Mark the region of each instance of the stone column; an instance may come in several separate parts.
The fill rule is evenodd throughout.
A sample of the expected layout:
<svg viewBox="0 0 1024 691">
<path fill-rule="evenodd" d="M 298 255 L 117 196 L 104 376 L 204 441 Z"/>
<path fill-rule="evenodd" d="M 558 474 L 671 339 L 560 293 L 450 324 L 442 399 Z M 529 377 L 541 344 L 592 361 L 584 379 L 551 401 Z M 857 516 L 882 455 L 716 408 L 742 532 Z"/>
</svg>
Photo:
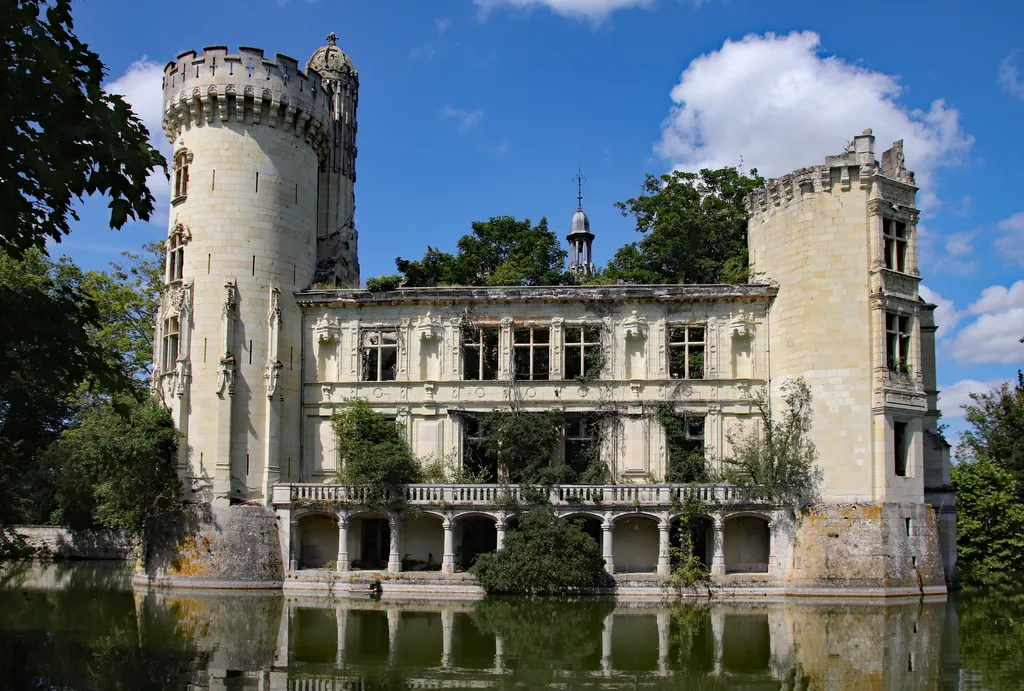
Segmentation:
<svg viewBox="0 0 1024 691">
<path fill-rule="evenodd" d="M 724 533 L 724 520 L 720 513 L 713 514 L 713 533 L 711 575 L 721 577 L 725 575 Z"/>
<path fill-rule="evenodd" d="M 451 667 L 452 663 L 452 639 L 454 619 L 453 613 L 450 608 L 444 608 L 441 610 L 442 628 L 442 654 L 441 667 L 447 669 Z"/>
<path fill-rule="evenodd" d="M 713 608 L 711 614 L 711 618 L 713 641 L 713 669 L 716 676 L 721 675 L 723 664 L 723 649 L 725 614 L 723 608 Z"/>
<path fill-rule="evenodd" d="M 611 514 L 607 514 L 602 525 L 602 555 L 605 561 L 605 570 L 610 574 L 614 574 L 613 543 L 613 526 Z"/>
<path fill-rule="evenodd" d="M 388 661 L 389 666 L 393 666 L 397 663 L 399 625 L 400 621 L 400 611 L 396 608 L 392 608 L 387 610 L 389 636 Z"/>
<path fill-rule="evenodd" d="M 773 511 L 771 515 L 771 519 L 769 523 L 769 544 L 768 573 L 772 578 L 776 575 L 778 564 L 778 531 L 779 527 L 778 512 Z"/>
<path fill-rule="evenodd" d="M 602 657 L 601 662 L 603 674 L 608 675 L 612 672 L 612 635 L 614 615 L 609 613 L 603 621 L 602 638 Z"/>
<path fill-rule="evenodd" d="M 503 673 L 505 668 L 504 639 L 500 636 L 495 636 L 495 656 L 494 665 L 496 673 Z"/>
<path fill-rule="evenodd" d="M 658 639 L 658 661 L 659 675 L 664 676 L 668 675 L 669 650 L 670 632 L 670 616 L 668 612 L 663 610 L 659 610 L 656 615 L 657 619 Z"/>
<path fill-rule="evenodd" d="M 670 521 L 665 517 L 659 524 L 659 546 L 657 568 L 657 574 L 663 576 L 668 576 L 671 571 L 670 552 L 669 548 L 670 528 Z"/>
<path fill-rule="evenodd" d="M 337 637 L 336 644 L 337 648 L 336 655 L 336 667 L 340 669 L 344 668 L 346 659 L 346 644 L 347 622 L 348 609 L 339 605 L 336 609 L 336 625 Z"/>
<path fill-rule="evenodd" d="M 349 519 L 347 511 L 339 511 L 337 515 L 338 523 L 338 548 L 336 564 L 337 571 L 342 572 L 350 571 L 350 565 L 348 551 L 348 523 Z"/>
<path fill-rule="evenodd" d="M 301 546 L 299 540 L 298 521 L 296 517 L 292 516 L 290 520 L 289 531 L 289 551 L 288 560 L 289 570 L 297 570 L 299 565 L 299 558 Z"/>
<path fill-rule="evenodd" d="M 503 517 L 499 517 L 496 523 L 496 550 L 501 550 L 503 547 L 506 529 L 506 525 Z"/>
<path fill-rule="evenodd" d="M 454 570 L 453 521 L 452 517 L 446 517 L 443 521 L 443 536 L 442 573 L 453 574 Z"/>
<path fill-rule="evenodd" d="M 401 556 L 399 550 L 402 519 L 401 514 L 392 513 L 389 520 L 390 528 L 390 544 L 388 566 L 388 572 L 393 574 L 401 572 Z"/>
</svg>

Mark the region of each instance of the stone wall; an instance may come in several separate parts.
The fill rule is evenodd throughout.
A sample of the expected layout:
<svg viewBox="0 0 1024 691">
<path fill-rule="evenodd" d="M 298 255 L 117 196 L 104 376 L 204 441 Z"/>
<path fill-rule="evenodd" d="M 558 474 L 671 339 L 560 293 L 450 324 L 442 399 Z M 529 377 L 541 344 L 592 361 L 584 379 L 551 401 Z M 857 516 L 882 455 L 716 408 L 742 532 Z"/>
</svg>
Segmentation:
<svg viewBox="0 0 1024 691">
<path fill-rule="evenodd" d="M 138 543 L 132 536 L 123 531 L 99 529 L 95 530 L 77 530 L 56 526 L 15 526 L 14 531 L 25 540 L 29 547 L 45 552 L 47 558 L 59 559 L 106 560 L 130 560 Z"/>
</svg>

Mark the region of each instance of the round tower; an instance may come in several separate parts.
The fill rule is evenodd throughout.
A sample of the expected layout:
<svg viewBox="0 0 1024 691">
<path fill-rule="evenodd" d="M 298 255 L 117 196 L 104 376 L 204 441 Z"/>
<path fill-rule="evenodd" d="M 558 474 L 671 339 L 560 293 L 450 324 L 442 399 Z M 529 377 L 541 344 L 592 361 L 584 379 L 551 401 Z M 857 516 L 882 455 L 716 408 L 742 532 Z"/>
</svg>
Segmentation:
<svg viewBox="0 0 1024 691">
<path fill-rule="evenodd" d="M 321 195 L 333 158 L 336 89 L 313 68 L 302 73 L 295 59 L 279 54 L 268 60 L 261 49 L 241 48 L 235 55 L 220 46 L 182 53 L 165 68 L 163 128 L 173 147 L 166 284 L 156 334 L 154 388 L 173 412 L 182 434 L 180 469 L 191 497 L 223 504 L 245 500 L 269 501 L 272 484 L 298 474 L 300 414 L 301 317 L 293 293 L 311 286 L 318 263 L 318 237 L 330 235 L 328 203 Z M 343 263 L 358 273 L 353 240 Z M 354 136 L 354 100 L 350 112 Z"/>
</svg>

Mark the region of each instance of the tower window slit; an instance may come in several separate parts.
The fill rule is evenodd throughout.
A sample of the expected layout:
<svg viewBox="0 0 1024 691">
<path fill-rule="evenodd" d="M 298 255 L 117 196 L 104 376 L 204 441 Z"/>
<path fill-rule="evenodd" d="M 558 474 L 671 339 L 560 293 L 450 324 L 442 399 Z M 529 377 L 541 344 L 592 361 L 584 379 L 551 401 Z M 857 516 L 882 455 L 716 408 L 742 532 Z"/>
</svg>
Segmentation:
<svg viewBox="0 0 1024 691">
<path fill-rule="evenodd" d="M 212 254 L 208 254 L 208 274 L 212 273 L 211 272 L 212 264 Z"/>
<path fill-rule="evenodd" d="M 259 174 L 257 171 L 255 174 L 255 192 L 258 193 L 259 189 Z"/>
<path fill-rule="evenodd" d="M 203 353 L 203 362 L 205 363 L 207 359 L 207 338 L 204 338 Z"/>
<path fill-rule="evenodd" d="M 255 267 L 256 259 L 255 255 L 253 255 L 252 260 L 252 275 L 255 276 Z"/>
<path fill-rule="evenodd" d="M 215 179 L 216 171 L 214 170 L 212 171 L 211 186 L 211 191 L 215 191 Z"/>
<path fill-rule="evenodd" d="M 253 343 L 251 339 L 250 338 L 249 345 L 249 364 L 252 364 L 252 355 Z"/>
</svg>

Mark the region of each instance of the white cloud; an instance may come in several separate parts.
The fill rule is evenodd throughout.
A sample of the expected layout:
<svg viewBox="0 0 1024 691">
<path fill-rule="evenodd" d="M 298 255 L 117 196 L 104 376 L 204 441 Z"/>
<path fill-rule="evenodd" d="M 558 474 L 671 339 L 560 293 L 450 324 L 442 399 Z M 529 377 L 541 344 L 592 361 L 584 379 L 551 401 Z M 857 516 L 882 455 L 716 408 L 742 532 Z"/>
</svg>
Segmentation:
<svg viewBox="0 0 1024 691">
<path fill-rule="evenodd" d="M 918 202 L 924 208 L 934 207 L 934 168 L 957 163 L 973 144 L 973 138 L 961 131 L 958 110 L 937 98 L 927 111 L 908 109 L 897 102 L 903 90 L 897 77 L 850 64 L 837 57 L 819 55 L 819 34 L 808 31 L 783 35 L 749 35 L 739 41 L 727 40 L 720 49 L 693 59 L 670 94 L 675 105 L 665 122 L 656 151 L 676 168 L 688 170 L 735 165 L 740 158 L 764 175 L 778 176 L 804 166 L 823 163 L 826 155 L 840 153 L 852 136 L 870 127 L 876 136 L 876 157 L 896 139 L 904 139 L 908 167 L 916 172 L 921 191 Z"/>
<path fill-rule="evenodd" d="M 939 386 L 939 406 L 944 420 L 964 417 L 962 406 L 973 402 L 970 397 L 970 393 L 986 393 L 1003 383 L 1005 379 L 995 379 L 982 382 L 977 380 L 965 379 L 948 386 Z"/>
<path fill-rule="evenodd" d="M 570 17 L 582 17 L 594 20 L 600 20 L 616 10 L 631 8 L 648 8 L 654 4 L 654 0 L 474 0 L 474 4 L 486 11 L 498 6 L 505 5 L 523 9 L 538 7 L 546 7 L 557 14 Z"/>
<path fill-rule="evenodd" d="M 452 20 L 449 18 L 435 18 L 434 22 L 436 33 L 439 35 L 444 33 L 451 28 L 452 24 Z"/>
<path fill-rule="evenodd" d="M 121 76 L 105 85 L 105 91 L 123 96 L 148 129 L 151 144 L 169 159 L 171 152 L 171 147 L 162 129 L 163 101 L 162 81 L 164 67 L 143 57 L 132 63 Z M 169 181 L 161 170 L 150 174 L 147 183 L 150 190 L 158 200 L 167 200 L 170 195 Z"/>
<path fill-rule="evenodd" d="M 1020 70 L 1015 64 L 1015 60 L 1020 51 L 1018 50 L 1010 53 L 1001 61 L 998 72 L 1000 85 L 1010 94 L 1023 101 L 1024 101 L 1024 79 L 1021 75 Z"/>
<path fill-rule="evenodd" d="M 919 287 L 920 296 L 927 302 L 937 306 L 934 314 L 937 327 L 936 335 L 940 338 L 948 336 L 956 327 L 962 317 L 962 313 L 958 312 L 953 301 L 945 298 L 922 283 Z"/>
<path fill-rule="evenodd" d="M 485 112 L 481 109 L 476 109 L 471 111 L 454 108 L 447 104 L 441 111 L 441 115 L 446 118 L 454 119 L 458 121 L 458 133 L 464 134 L 478 125 L 482 120 Z"/>
<path fill-rule="evenodd" d="M 994 246 L 1000 255 L 1012 261 L 1020 266 L 1024 267 L 1024 212 L 1018 212 L 1009 218 L 1002 221 L 997 225 L 1001 233 L 993 242 Z"/>
<path fill-rule="evenodd" d="M 953 343 L 952 354 L 959 365 L 980 364 L 1019 364 L 1024 361 L 1024 345 L 1019 341 L 1024 334 L 1024 280 L 1015 282 L 1009 289 L 1003 286 L 991 286 L 983 290 L 978 300 L 968 307 L 967 313 L 979 315 L 976 320 L 961 329 Z"/>
</svg>

